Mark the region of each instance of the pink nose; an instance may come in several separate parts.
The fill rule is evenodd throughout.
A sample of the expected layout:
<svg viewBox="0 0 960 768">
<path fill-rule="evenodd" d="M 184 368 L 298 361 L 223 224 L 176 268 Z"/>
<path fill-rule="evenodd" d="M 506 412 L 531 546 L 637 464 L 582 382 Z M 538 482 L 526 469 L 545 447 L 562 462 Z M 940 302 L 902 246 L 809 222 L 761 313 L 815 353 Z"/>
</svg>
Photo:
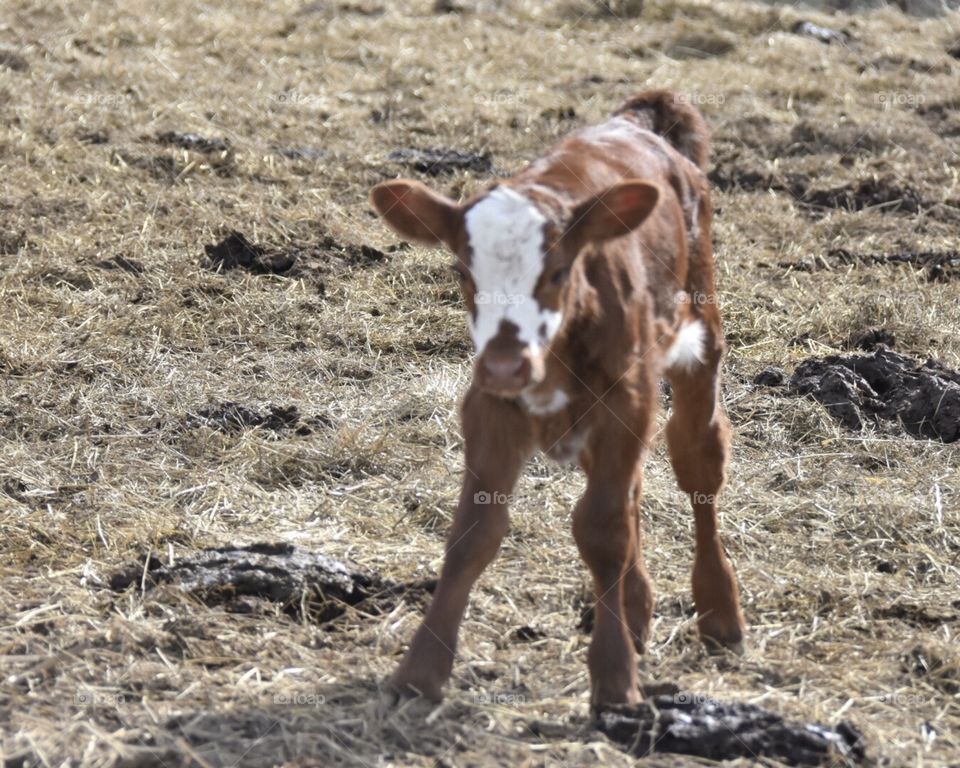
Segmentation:
<svg viewBox="0 0 960 768">
<path fill-rule="evenodd" d="M 490 378 L 499 381 L 509 381 L 519 374 L 524 362 L 523 358 L 513 358 L 493 357 L 484 360 L 484 366 Z"/>
<path fill-rule="evenodd" d="M 482 389 L 501 395 L 513 395 L 519 392 L 529 384 L 531 376 L 531 365 L 529 359 L 524 355 L 512 354 L 492 354 L 488 352 L 482 359 L 478 372 L 478 382 Z"/>
</svg>

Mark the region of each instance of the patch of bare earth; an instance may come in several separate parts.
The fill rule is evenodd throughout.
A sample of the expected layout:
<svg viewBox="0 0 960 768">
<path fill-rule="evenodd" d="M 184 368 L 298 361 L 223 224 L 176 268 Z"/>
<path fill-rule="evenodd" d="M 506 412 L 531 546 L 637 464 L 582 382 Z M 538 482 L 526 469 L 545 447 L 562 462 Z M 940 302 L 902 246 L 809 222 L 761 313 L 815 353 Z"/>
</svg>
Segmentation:
<svg viewBox="0 0 960 768">
<path fill-rule="evenodd" d="M 275 541 L 356 564 L 398 585 L 427 581 L 437 573 L 463 460 L 455 409 L 469 377 L 469 344 L 457 290 L 441 252 L 401 245 L 376 221 L 365 199 L 370 185 L 400 174 L 418 174 L 452 196 L 468 195 L 532 158 L 556 136 L 601 117 L 643 86 L 669 87 L 690 95 L 713 124 L 717 254 L 729 352 L 724 397 L 738 436 L 723 508 L 727 547 L 742 580 L 751 644 L 744 658 L 708 657 L 696 640 L 688 585 L 693 523 L 660 446 L 650 458 L 643 505 L 648 563 L 659 591 L 652 643 L 641 665 L 642 679 L 725 701 L 759 704 L 796 721 L 855 724 L 866 736 L 868 757 L 887 765 L 948 766 L 960 752 L 959 446 L 913 436 L 889 420 L 852 429 L 816 400 L 752 382 L 769 365 L 789 376 L 806 358 L 852 354 L 857 340 L 882 329 L 901 355 L 960 369 L 960 278 L 909 259 L 838 258 L 833 254 L 956 254 L 960 227 L 960 69 L 957 13 L 915 18 L 891 7 L 851 14 L 746 2 L 683 0 L 639 3 L 389 2 L 86 3 L 9 0 L 0 23 L 0 449 L 0 762 L 7 766 L 632 765 L 636 759 L 597 731 L 588 716 L 587 635 L 578 629 L 585 575 L 569 531 L 569 511 L 584 484 L 577 472 L 534 459 L 519 486 L 511 533 L 471 602 L 446 703 L 426 716 L 419 705 L 379 711 L 378 686 L 396 663 L 423 610 L 422 591 L 367 609 L 361 601 L 326 621 L 269 600 L 207 604 L 173 586 L 134 578 L 122 593 L 110 589 L 110 577 L 133 562 L 177 562 L 204 547 Z M 223 268 L 215 247 L 236 232 L 254 251 L 228 250 L 256 267 Z M 844 33 L 840 40 L 796 32 L 800 20 Z M 687 758 L 658 753 L 649 765 L 687 765 Z"/>
</svg>

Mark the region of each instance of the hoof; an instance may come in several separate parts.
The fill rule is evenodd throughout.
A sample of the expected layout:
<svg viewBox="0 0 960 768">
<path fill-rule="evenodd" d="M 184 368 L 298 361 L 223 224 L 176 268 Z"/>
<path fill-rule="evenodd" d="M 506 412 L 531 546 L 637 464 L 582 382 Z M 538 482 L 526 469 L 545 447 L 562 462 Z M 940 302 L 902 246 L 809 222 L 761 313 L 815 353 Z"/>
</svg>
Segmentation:
<svg viewBox="0 0 960 768">
<path fill-rule="evenodd" d="M 424 716 L 434 709 L 440 698 L 428 697 L 410 685 L 396 685 L 391 679 L 386 681 L 380 691 L 379 698 L 375 705 L 376 714 L 380 719 L 389 718 L 392 714 L 405 712 L 416 717 Z"/>
<path fill-rule="evenodd" d="M 398 690 L 393 688 L 387 683 L 381 690 L 375 705 L 376 716 L 381 719 L 387 719 L 396 714 L 406 713 L 415 717 L 425 716 L 436 707 L 434 702 L 416 693 L 412 689 Z"/>
<path fill-rule="evenodd" d="M 713 621 L 711 616 L 705 616 L 698 623 L 699 635 L 708 652 L 712 654 L 720 654 L 729 652 L 742 656 L 745 651 L 745 642 L 746 630 L 739 616 L 732 626 Z"/>
<path fill-rule="evenodd" d="M 702 638 L 705 648 L 710 655 L 722 655 L 727 653 L 731 653 L 740 656 L 744 656 L 746 648 L 743 640 L 720 643 L 710 637 Z"/>
<path fill-rule="evenodd" d="M 619 692 L 615 694 L 608 692 L 604 693 L 595 692 L 591 699 L 591 712 L 596 718 L 603 712 L 626 710 L 639 704 L 644 700 L 639 685 L 624 692 Z"/>
<path fill-rule="evenodd" d="M 386 682 L 381 697 L 391 698 L 393 707 L 407 700 L 420 698 L 435 704 L 442 702 L 442 685 L 433 681 L 409 679 L 394 673 Z"/>
<path fill-rule="evenodd" d="M 634 631 L 632 626 L 630 630 L 630 636 L 635 652 L 639 655 L 644 655 L 648 641 L 649 635 L 649 628 L 645 625 L 641 631 Z"/>
</svg>

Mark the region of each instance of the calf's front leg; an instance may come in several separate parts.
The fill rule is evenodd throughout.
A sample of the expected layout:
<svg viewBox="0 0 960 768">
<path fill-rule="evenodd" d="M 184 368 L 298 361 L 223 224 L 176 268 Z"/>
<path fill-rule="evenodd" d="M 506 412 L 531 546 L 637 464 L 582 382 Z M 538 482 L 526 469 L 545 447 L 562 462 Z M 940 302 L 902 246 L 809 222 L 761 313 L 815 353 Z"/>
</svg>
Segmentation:
<svg viewBox="0 0 960 768">
<path fill-rule="evenodd" d="M 591 686 L 591 704 L 596 710 L 605 705 L 637 703 L 640 699 L 635 657 L 647 638 L 652 602 L 652 591 L 642 558 L 637 505 L 640 486 L 639 461 L 645 450 L 652 415 L 647 410 L 635 415 L 627 405 L 629 398 L 612 395 L 605 404 L 611 415 L 595 428 L 589 451 L 590 460 L 583 463 L 588 475 L 587 489 L 573 513 L 573 532 L 579 550 L 593 577 L 595 620 L 588 657 Z M 627 429 L 628 422 L 636 429 Z"/>
<path fill-rule="evenodd" d="M 466 396 L 462 410 L 466 465 L 459 503 L 447 541 L 443 567 L 431 604 L 404 657 L 388 683 L 388 688 L 401 695 L 420 695 L 435 701 L 442 699 L 442 689 L 451 673 L 460 625 L 473 584 L 495 556 L 508 529 L 507 501 L 530 449 L 529 423 L 517 406 L 471 389 Z"/>
<path fill-rule="evenodd" d="M 640 699 L 635 661 L 635 643 L 624 607 L 624 583 L 626 572 L 632 565 L 629 560 L 636 544 L 624 493 L 615 487 L 589 486 L 587 491 L 574 510 L 573 531 L 580 553 L 592 573 L 594 598 L 594 623 L 588 657 L 591 686 L 591 705 L 596 708 L 604 705 L 637 703 Z"/>
</svg>

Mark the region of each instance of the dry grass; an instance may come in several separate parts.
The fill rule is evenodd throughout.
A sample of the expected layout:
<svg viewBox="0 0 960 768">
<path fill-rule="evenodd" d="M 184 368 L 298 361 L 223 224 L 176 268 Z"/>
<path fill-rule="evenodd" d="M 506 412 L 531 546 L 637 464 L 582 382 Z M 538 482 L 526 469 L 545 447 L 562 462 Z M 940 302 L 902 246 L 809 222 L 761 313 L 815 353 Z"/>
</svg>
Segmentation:
<svg viewBox="0 0 960 768">
<path fill-rule="evenodd" d="M 399 581 L 437 572 L 462 460 L 455 405 L 470 375 L 465 326 L 443 254 L 415 248 L 368 267 L 330 267 L 322 282 L 203 269 L 203 248 L 229 227 L 274 247 L 315 242 L 326 232 L 345 244 L 393 244 L 365 202 L 368 187 L 401 171 L 385 155 L 400 145 L 490 150 L 500 171 L 509 173 L 573 126 L 599 118 L 646 83 L 694 94 L 714 126 L 717 169 L 729 173 L 757 172 L 826 189 L 875 175 L 921 196 L 922 212 L 807 210 L 786 192 L 720 190 L 716 238 L 730 351 L 725 398 L 739 436 L 724 505 L 728 548 L 742 579 L 753 647 L 743 660 L 706 658 L 693 635 L 688 584 L 692 523 L 660 449 L 650 462 L 645 503 L 649 564 L 660 592 L 653 640 L 641 675 L 719 698 L 752 701 L 806 720 L 851 719 L 867 734 L 870 754 L 888 765 L 947 766 L 960 754 L 957 448 L 890 435 L 845 433 L 813 402 L 782 398 L 749 383 L 760 368 L 842 348 L 853 333 L 882 325 L 895 333 L 902 351 L 960 367 L 959 283 L 930 283 L 910 267 L 857 266 L 806 272 L 781 267 L 843 247 L 861 252 L 956 248 L 960 213 L 960 63 L 946 51 L 960 39 L 957 15 L 918 21 L 890 8 L 848 17 L 743 2 L 650 1 L 639 19 L 599 13 L 590 4 L 480 2 L 472 13 L 435 14 L 431 2 L 233 2 L 228 9 L 171 0 L 108 4 L 10 0 L 0 24 L 0 46 L 28 65 L 0 64 L 0 296 L 2 579 L 0 586 L 0 749 L 11 765 L 628 765 L 634 762 L 588 727 L 585 635 L 575 629 L 584 574 L 568 529 L 568 512 L 583 484 L 576 472 L 534 460 L 521 483 L 512 534 L 475 593 L 447 702 L 425 722 L 415 707 L 385 717 L 375 709 L 377 685 L 396 662 L 422 610 L 406 603 L 385 617 L 351 614 L 331 627 L 303 626 L 270 609 L 246 617 L 199 605 L 172 590 L 117 595 L 102 587 L 112 570 L 135 559 L 230 541 L 284 540 L 359 562 Z M 305 417 L 325 417 L 308 435 L 184 427 L 189 413 L 221 401 L 298 406 Z M 151 138 L 168 129 L 230 139 L 230 152 L 210 155 L 161 146 Z M 802 17 L 850 32 L 850 45 L 825 45 L 787 31 Z M 450 194 L 465 194 L 490 181 L 463 173 L 438 183 Z M 143 263 L 142 275 L 96 265 L 119 255 Z M 316 159 L 284 158 L 276 146 L 321 149 Z M 509 639 L 521 625 L 544 632 L 532 643 Z M 660 755 L 650 765 L 691 764 Z"/>
</svg>

